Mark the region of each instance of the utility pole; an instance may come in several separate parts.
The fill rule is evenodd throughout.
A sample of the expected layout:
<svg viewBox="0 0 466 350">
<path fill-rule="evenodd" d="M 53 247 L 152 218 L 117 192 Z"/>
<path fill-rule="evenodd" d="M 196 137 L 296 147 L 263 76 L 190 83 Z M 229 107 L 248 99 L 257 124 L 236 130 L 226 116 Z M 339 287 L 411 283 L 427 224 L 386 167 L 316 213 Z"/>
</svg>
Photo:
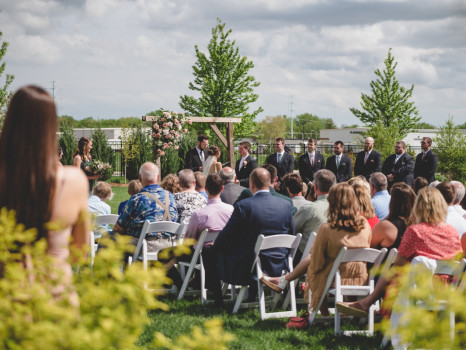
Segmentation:
<svg viewBox="0 0 466 350">
<path fill-rule="evenodd" d="M 290 111 L 291 127 L 291 139 L 294 139 L 293 128 L 293 95 L 291 95 L 290 98 Z"/>
<path fill-rule="evenodd" d="M 51 88 L 52 92 L 52 96 L 54 101 L 55 101 L 55 88 L 56 90 L 55 85 L 55 81 L 52 81 L 52 90 Z"/>
</svg>

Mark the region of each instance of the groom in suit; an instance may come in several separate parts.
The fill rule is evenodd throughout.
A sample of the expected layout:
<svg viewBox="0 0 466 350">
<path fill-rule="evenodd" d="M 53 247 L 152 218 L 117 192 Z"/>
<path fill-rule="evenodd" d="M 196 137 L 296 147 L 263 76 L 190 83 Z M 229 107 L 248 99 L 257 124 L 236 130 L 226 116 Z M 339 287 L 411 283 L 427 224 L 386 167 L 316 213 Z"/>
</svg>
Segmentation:
<svg viewBox="0 0 466 350">
<path fill-rule="evenodd" d="M 317 171 L 325 168 L 325 159 L 323 155 L 316 150 L 317 146 L 316 138 L 311 138 L 308 140 L 307 147 L 308 151 L 304 154 L 299 157 L 298 163 L 299 169 L 299 173 L 304 183 L 310 185 L 314 180 L 314 175 Z"/>
<path fill-rule="evenodd" d="M 197 146 L 186 153 L 186 157 L 185 164 L 185 169 L 190 169 L 194 172 L 203 170 L 203 164 L 207 158 L 207 152 L 206 150 L 209 144 L 208 137 L 201 133 L 198 137 Z"/>
<path fill-rule="evenodd" d="M 392 185 L 397 182 L 404 182 L 410 186 L 414 185 L 413 184 L 414 170 L 414 158 L 410 155 L 406 153 L 406 145 L 404 141 L 397 141 L 395 147 L 395 153 L 386 158 L 382 168 L 382 173 L 387 176 L 388 184 L 388 192 Z"/>
<path fill-rule="evenodd" d="M 251 157 L 249 153 L 251 149 L 251 145 L 248 141 L 244 141 L 239 143 L 239 151 L 241 158 L 236 161 L 235 170 L 237 179 L 236 183 L 244 187 L 249 188 L 249 177 L 252 171 L 258 166 L 256 160 Z"/>
<path fill-rule="evenodd" d="M 232 216 L 224 228 L 219 234 L 212 248 L 205 248 L 202 253 L 205 263 L 207 281 L 206 285 L 214 294 L 214 299 L 217 306 L 222 306 L 223 302 L 220 284 L 220 280 L 235 285 L 248 285 L 255 286 L 252 280 L 251 270 L 254 259 L 254 248 L 258 237 L 261 233 L 266 236 L 280 234 L 287 234 L 294 235 L 294 224 L 291 212 L 291 202 L 272 196 L 269 191 L 270 181 L 270 174 L 265 168 L 256 168 L 250 175 L 250 189 L 254 196 L 235 203 Z M 265 251 L 260 255 L 261 263 L 265 273 L 271 276 L 280 276 L 283 270 L 288 268 L 286 262 L 287 249 L 279 248 Z M 251 291 L 250 297 L 256 297 Z"/>
<path fill-rule="evenodd" d="M 363 175 L 369 182 L 370 175 L 376 172 L 380 172 L 382 165 L 381 154 L 373 150 L 374 143 L 374 139 L 371 137 L 366 137 L 364 145 L 364 151 L 359 152 L 356 159 L 354 169 L 354 176 Z"/>
<path fill-rule="evenodd" d="M 352 175 L 352 164 L 351 159 L 347 156 L 343 154 L 344 149 L 344 145 L 342 141 L 336 141 L 334 144 L 334 153 L 336 154 L 328 158 L 326 162 L 326 169 L 331 171 L 335 174 L 337 182 L 338 183 L 344 182 L 350 179 Z"/>
<path fill-rule="evenodd" d="M 265 164 L 269 164 L 275 166 L 277 170 L 278 181 L 274 185 L 274 189 L 278 192 L 286 196 L 290 196 L 289 195 L 282 181 L 283 176 L 289 173 L 292 173 L 294 169 L 294 156 L 286 152 L 285 151 L 285 140 L 282 138 L 276 138 L 274 145 L 275 152 L 267 157 Z"/>
</svg>

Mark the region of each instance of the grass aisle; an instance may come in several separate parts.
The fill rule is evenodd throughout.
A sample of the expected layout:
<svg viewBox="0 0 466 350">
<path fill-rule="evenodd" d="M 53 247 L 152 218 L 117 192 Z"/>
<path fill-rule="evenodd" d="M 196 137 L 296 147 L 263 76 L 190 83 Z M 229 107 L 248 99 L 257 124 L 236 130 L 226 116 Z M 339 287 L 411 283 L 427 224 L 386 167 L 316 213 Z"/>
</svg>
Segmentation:
<svg viewBox="0 0 466 350">
<path fill-rule="evenodd" d="M 169 312 L 156 311 L 149 314 L 153 322 L 146 329 L 140 339 L 141 345 L 151 342 L 153 332 L 158 331 L 170 338 L 174 339 L 183 334 L 189 334 L 192 326 L 201 326 L 206 320 L 216 317 L 222 319 L 225 330 L 236 335 L 236 340 L 230 344 L 229 349 L 265 349 L 269 350 L 296 349 L 377 349 L 381 343 L 382 337 L 378 335 L 373 337 L 368 337 L 361 335 L 334 337 L 333 322 L 329 324 L 316 324 L 306 330 L 291 330 L 284 328 L 288 319 L 274 319 L 261 321 L 258 309 L 241 310 L 238 314 L 232 315 L 225 311 L 220 311 L 211 306 L 201 307 L 199 298 L 192 297 L 186 300 L 178 301 L 173 297 L 166 297 L 161 299 L 171 307 Z M 232 304 L 226 308 L 232 309 Z"/>
</svg>

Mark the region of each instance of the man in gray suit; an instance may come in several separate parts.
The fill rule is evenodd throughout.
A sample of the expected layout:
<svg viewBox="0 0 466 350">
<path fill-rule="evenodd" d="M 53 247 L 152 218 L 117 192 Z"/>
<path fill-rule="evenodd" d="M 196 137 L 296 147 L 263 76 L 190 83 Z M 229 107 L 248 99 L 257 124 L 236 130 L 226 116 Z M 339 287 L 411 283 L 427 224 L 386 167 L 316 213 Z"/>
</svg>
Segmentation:
<svg viewBox="0 0 466 350">
<path fill-rule="evenodd" d="M 233 205 L 242 192 L 246 188 L 234 183 L 236 176 L 235 170 L 229 167 L 224 167 L 219 173 L 220 176 L 224 183 L 224 188 L 220 196 L 222 202 Z"/>
</svg>

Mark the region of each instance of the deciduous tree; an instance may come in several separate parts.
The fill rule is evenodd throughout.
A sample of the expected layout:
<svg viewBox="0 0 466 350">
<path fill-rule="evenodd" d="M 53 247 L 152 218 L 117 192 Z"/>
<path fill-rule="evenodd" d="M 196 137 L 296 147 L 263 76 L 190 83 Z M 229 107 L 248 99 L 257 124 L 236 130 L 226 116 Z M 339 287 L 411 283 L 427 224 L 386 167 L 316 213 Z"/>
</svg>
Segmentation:
<svg viewBox="0 0 466 350">
<path fill-rule="evenodd" d="M 8 90 L 9 86 L 10 86 L 14 79 L 14 75 L 6 74 L 5 77 L 5 82 L 2 84 L 0 84 L 0 133 L 2 128 L 6 110 L 10 98 L 12 94 L 12 92 Z M 8 43 L 6 42 L 2 42 L 1 39 L 3 34 L 4 33 L 0 32 L 0 44 L 1 42 L 0 51 L 0 79 L 6 68 L 6 62 L 2 62 L 3 59 L 7 51 Z"/>
<path fill-rule="evenodd" d="M 258 123 L 260 135 L 260 140 L 265 143 L 271 143 L 278 137 L 284 137 L 286 132 L 286 118 L 280 115 L 276 116 L 268 116 L 263 120 Z"/>
<path fill-rule="evenodd" d="M 218 19 L 217 24 L 212 30 L 212 37 L 207 47 L 208 53 L 206 54 L 200 51 L 196 44 L 195 51 L 197 60 L 193 67 L 194 81 L 189 83 L 189 89 L 199 93 L 199 97 L 185 95 L 180 97 L 181 100 L 179 104 L 184 110 L 195 116 L 234 117 L 241 117 L 243 122 L 235 125 L 235 136 L 248 136 L 255 132 L 256 125 L 254 121 L 257 114 L 263 111 L 262 107 L 258 107 L 255 111 L 249 112 L 250 105 L 258 100 L 258 96 L 253 90 L 261 84 L 248 72 L 254 67 L 253 61 L 248 61 L 246 56 L 241 56 L 235 41 L 230 39 L 231 30 L 225 30 L 225 23 Z M 206 125 L 193 125 L 191 128 L 199 132 L 205 132 Z M 224 129 L 224 125 L 218 125 L 219 129 Z"/>
</svg>

